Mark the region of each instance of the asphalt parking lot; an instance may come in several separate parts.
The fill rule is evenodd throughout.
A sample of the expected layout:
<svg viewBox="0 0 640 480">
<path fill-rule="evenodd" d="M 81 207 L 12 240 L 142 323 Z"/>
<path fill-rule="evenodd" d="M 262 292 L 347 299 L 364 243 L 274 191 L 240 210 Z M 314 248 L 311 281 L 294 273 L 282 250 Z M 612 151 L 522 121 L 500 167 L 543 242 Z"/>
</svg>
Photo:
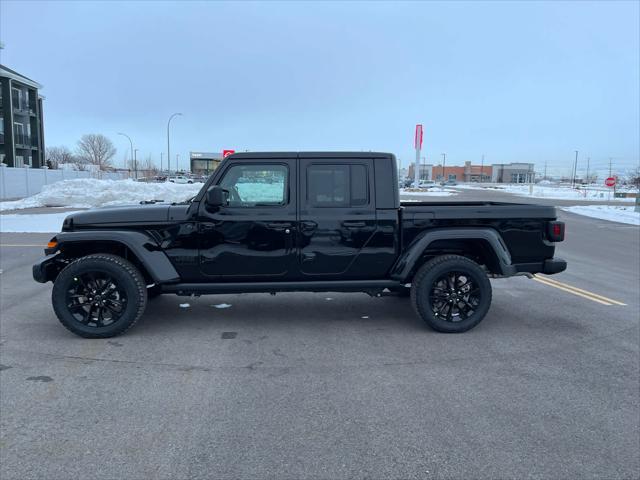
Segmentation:
<svg viewBox="0 0 640 480">
<path fill-rule="evenodd" d="M 640 474 L 640 349 L 640 228 L 563 213 L 568 236 L 556 253 L 569 262 L 569 270 L 550 279 L 561 283 L 520 278 L 493 280 L 494 300 L 487 318 L 475 329 L 462 335 L 440 335 L 423 326 L 406 299 L 391 297 L 375 299 L 362 294 L 249 294 L 188 298 L 168 296 L 151 301 L 140 323 L 126 335 L 107 340 L 85 340 L 72 335 L 57 322 L 50 304 L 51 284 L 41 285 L 31 280 L 31 265 L 40 255 L 49 234 L 0 233 L 0 479 L 289 478 L 638 478 Z M 505 199 L 506 194 L 464 191 L 459 200 L 471 195 Z"/>
</svg>

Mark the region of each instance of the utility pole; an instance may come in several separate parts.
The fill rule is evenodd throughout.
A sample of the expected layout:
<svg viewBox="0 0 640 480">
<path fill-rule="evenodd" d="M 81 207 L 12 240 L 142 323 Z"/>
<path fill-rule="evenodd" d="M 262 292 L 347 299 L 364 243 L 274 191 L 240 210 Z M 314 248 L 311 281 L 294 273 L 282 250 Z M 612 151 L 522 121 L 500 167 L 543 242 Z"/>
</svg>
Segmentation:
<svg viewBox="0 0 640 480">
<path fill-rule="evenodd" d="M 161 152 L 160 155 L 160 171 L 162 174 L 163 158 L 163 152 Z"/>
<path fill-rule="evenodd" d="M 442 180 L 444 183 L 445 179 L 445 171 L 446 157 L 446 153 L 442 153 L 441 155 L 443 156 L 442 174 Z"/>
<path fill-rule="evenodd" d="M 590 161 L 590 157 L 587 157 L 587 165 L 586 174 L 586 178 L 587 186 L 590 182 L 589 181 L 589 173 Z"/>
<path fill-rule="evenodd" d="M 180 116 L 183 114 L 179 113 L 173 113 L 169 118 L 167 124 L 167 157 L 168 171 L 168 175 L 170 175 L 170 124 L 172 119 L 176 116 Z"/>
<path fill-rule="evenodd" d="M 575 180 L 577 169 L 578 152 L 579 151 L 575 150 L 575 158 L 572 176 L 572 188 L 576 187 L 575 186 Z"/>
<path fill-rule="evenodd" d="M 483 181 L 484 173 L 484 162 L 485 156 L 486 155 L 482 154 L 481 163 L 480 181 L 481 184 Z"/>
</svg>

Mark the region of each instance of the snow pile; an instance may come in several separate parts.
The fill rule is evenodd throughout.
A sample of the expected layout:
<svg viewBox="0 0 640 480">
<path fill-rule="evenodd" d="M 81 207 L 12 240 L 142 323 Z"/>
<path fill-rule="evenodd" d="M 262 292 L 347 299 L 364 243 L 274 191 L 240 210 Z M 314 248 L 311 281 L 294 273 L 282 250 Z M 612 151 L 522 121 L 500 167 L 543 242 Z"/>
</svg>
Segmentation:
<svg viewBox="0 0 640 480">
<path fill-rule="evenodd" d="M 532 193 L 530 195 L 530 185 L 526 184 L 520 185 L 506 185 L 501 189 L 506 192 L 522 196 L 528 196 L 536 198 L 579 200 L 606 201 L 610 200 L 612 201 L 633 202 L 634 198 L 614 198 L 613 190 L 606 187 L 591 187 L 576 189 L 569 186 L 561 186 L 533 185 Z"/>
<path fill-rule="evenodd" d="M 565 211 L 594 218 L 622 223 L 634 225 L 640 225 L 640 213 L 634 211 L 635 207 L 631 206 L 615 206 L 593 205 L 586 206 L 582 206 L 560 207 Z"/>
<path fill-rule="evenodd" d="M 33 196 L 15 201 L 0 202 L 0 211 L 38 207 L 53 206 L 79 208 L 137 204 L 144 200 L 163 200 L 167 202 L 180 202 L 196 195 L 203 184 L 146 183 L 138 182 L 131 180 L 104 180 L 84 178 L 61 181 L 44 186 L 41 192 Z"/>
<path fill-rule="evenodd" d="M 245 202 L 266 202 L 264 203 L 274 202 L 278 203 L 283 201 L 284 187 L 283 183 L 238 183 L 236 188 L 241 199 Z"/>
<path fill-rule="evenodd" d="M 27 233 L 34 232 L 39 233 L 60 232 L 64 219 L 69 215 L 76 212 L 70 212 L 47 214 L 12 214 L 0 215 L 0 232 L 14 232 Z"/>
</svg>

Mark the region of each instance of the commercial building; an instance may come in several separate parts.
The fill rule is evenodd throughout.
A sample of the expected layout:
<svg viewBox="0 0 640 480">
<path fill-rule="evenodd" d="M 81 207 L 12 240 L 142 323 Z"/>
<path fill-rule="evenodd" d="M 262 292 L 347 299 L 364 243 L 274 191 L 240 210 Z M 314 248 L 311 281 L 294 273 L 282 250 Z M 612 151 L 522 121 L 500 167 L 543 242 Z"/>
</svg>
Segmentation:
<svg viewBox="0 0 640 480">
<path fill-rule="evenodd" d="M 432 173 L 433 165 L 429 164 L 419 164 L 419 176 L 420 180 L 432 180 Z M 407 177 L 412 181 L 415 177 L 415 162 L 409 165 L 408 173 Z"/>
<path fill-rule="evenodd" d="M 493 164 L 493 170 L 491 178 L 491 181 L 495 183 L 529 183 L 533 182 L 535 178 L 534 165 L 533 163 L 510 163 L 508 164 Z"/>
<path fill-rule="evenodd" d="M 42 98 L 37 91 L 43 87 L 36 82 L 0 64 L 0 162 L 10 167 L 20 167 L 27 166 L 38 168 L 44 165 L 44 141 L 42 107 Z"/>
<path fill-rule="evenodd" d="M 223 158 L 222 153 L 202 152 L 190 152 L 190 169 L 192 174 L 197 175 L 209 175 L 218 167 Z"/>
<path fill-rule="evenodd" d="M 492 172 L 492 167 L 488 165 L 472 165 L 470 161 L 466 161 L 464 166 L 447 166 L 437 165 L 433 167 L 432 178 L 437 181 L 441 181 L 452 180 L 462 182 L 487 182 L 491 180 Z"/>
</svg>

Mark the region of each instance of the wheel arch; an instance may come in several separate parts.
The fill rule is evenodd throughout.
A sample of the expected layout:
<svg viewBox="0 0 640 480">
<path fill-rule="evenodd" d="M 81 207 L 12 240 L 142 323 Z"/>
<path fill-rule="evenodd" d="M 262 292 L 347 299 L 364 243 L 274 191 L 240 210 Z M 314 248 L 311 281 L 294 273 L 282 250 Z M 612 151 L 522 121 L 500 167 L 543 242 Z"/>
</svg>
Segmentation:
<svg viewBox="0 0 640 480">
<path fill-rule="evenodd" d="M 171 262 L 155 240 L 150 236 L 142 232 L 110 231 L 88 231 L 86 232 L 64 232 L 56 235 L 57 249 L 62 255 L 64 259 L 73 259 L 96 253 L 106 253 L 120 256 L 128 260 L 138 268 L 148 283 L 170 283 L 179 281 L 180 277 Z"/>
<path fill-rule="evenodd" d="M 413 276 L 422 265 L 431 259 L 441 255 L 453 254 L 466 257 L 486 267 L 493 274 L 509 276 L 515 274 L 515 269 L 512 265 L 509 251 L 498 232 L 490 228 L 451 228 L 429 230 L 420 234 L 397 260 L 391 271 L 391 278 L 403 282 L 409 282 Z"/>
</svg>

